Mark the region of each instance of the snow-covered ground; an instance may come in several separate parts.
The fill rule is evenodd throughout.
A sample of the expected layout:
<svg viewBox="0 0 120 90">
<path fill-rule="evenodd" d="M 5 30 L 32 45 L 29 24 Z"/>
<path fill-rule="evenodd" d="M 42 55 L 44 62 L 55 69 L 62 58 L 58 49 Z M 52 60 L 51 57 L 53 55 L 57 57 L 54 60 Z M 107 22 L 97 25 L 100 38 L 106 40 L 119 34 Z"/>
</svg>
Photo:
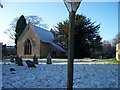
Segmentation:
<svg viewBox="0 0 120 90">
<path fill-rule="evenodd" d="M 36 68 L 28 68 L 25 62 L 23 62 L 24 66 L 18 66 L 17 64 L 11 63 L 7 60 L 2 60 L 2 61 L 0 65 L 2 65 L 2 87 L 5 88 L 66 88 L 67 86 L 67 61 L 65 60 L 58 60 L 54 59 L 56 60 L 52 60 L 52 64 L 48 65 L 45 60 L 41 60 L 40 59 L 39 64 L 36 64 Z M 75 60 L 74 65 L 74 88 L 118 88 L 118 65 L 116 64 L 112 64 L 100 62 L 86 62 Z M 11 67 L 15 69 L 16 70 L 14 73 L 9 70 Z"/>
</svg>

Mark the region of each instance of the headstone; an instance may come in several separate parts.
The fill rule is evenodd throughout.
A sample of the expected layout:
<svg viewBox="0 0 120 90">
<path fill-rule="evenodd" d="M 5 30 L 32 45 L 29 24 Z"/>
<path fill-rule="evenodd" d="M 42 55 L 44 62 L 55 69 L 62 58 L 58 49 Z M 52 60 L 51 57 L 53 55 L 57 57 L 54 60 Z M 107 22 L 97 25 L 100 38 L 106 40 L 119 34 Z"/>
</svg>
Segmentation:
<svg viewBox="0 0 120 90">
<path fill-rule="evenodd" d="M 47 57 L 47 64 L 52 64 L 51 62 L 52 56 L 51 58 L 50 52 Z"/>
<path fill-rule="evenodd" d="M 33 62 L 36 64 L 38 64 L 38 59 L 36 55 L 34 55 L 33 58 Z"/>
<path fill-rule="evenodd" d="M 10 57 L 10 62 L 14 63 L 14 56 L 12 54 Z"/>
<path fill-rule="evenodd" d="M 10 68 L 10 71 L 15 71 L 15 69 L 14 68 Z"/>
<path fill-rule="evenodd" d="M 28 67 L 36 67 L 34 62 L 29 60 L 25 61 Z"/>
<path fill-rule="evenodd" d="M 22 57 L 19 57 L 18 62 L 18 66 L 23 66 L 22 59 Z"/>
<path fill-rule="evenodd" d="M 10 68 L 11 73 L 14 74 L 15 74 L 15 70 L 16 71 L 14 68 Z"/>
<path fill-rule="evenodd" d="M 92 62 L 95 62 L 96 60 L 97 59 L 92 59 Z"/>
<path fill-rule="evenodd" d="M 15 63 L 18 64 L 19 59 L 20 59 L 18 55 L 16 55 L 15 58 Z"/>
</svg>

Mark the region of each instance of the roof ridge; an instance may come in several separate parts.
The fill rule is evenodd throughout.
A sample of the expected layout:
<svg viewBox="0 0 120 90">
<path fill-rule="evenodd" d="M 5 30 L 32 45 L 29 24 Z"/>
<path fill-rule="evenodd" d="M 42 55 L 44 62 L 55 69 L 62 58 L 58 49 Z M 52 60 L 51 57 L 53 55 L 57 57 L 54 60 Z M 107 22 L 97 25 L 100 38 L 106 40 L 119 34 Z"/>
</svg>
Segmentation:
<svg viewBox="0 0 120 90">
<path fill-rule="evenodd" d="M 52 32 L 48 30 L 38 26 L 34 25 L 31 25 L 37 28 L 39 28 L 46 31 L 50 32 Z"/>
</svg>

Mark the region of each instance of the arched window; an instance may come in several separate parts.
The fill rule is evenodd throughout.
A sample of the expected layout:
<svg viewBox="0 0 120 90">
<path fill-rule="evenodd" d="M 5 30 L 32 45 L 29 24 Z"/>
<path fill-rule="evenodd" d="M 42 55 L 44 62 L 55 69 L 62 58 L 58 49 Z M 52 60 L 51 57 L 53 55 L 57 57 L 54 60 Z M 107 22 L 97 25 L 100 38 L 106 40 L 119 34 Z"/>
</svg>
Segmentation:
<svg viewBox="0 0 120 90">
<path fill-rule="evenodd" d="M 31 55 L 32 49 L 31 41 L 28 39 L 27 39 L 24 44 L 24 55 Z"/>
</svg>

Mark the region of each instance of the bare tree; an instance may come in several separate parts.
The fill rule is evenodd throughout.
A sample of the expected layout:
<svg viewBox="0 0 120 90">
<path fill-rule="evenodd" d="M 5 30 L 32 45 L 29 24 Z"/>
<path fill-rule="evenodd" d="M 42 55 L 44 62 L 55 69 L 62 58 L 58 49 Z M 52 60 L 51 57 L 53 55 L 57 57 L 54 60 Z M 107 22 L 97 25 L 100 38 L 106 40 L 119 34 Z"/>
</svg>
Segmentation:
<svg viewBox="0 0 120 90">
<path fill-rule="evenodd" d="M 42 18 L 41 18 L 37 16 L 26 16 L 26 20 L 27 22 L 31 22 L 31 24 L 36 26 L 44 28 L 48 28 L 47 24 L 43 24 L 42 22 L 43 22 Z"/>
<path fill-rule="evenodd" d="M 44 29 L 48 28 L 48 25 L 41 22 L 43 22 L 42 18 L 41 18 L 37 16 L 31 16 L 33 15 L 29 16 L 25 16 L 27 23 L 30 22 L 31 22 L 31 24 L 42 28 L 46 28 Z M 17 18 L 16 18 L 9 24 L 10 26 L 11 27 L 3 32 L 8 35 L 10 38 L 10 39 L 15 40 L 15 32 L 16 24 L 19 18 L 18 16 Z"/>
<path fill-rule="evenodd" d="M 18 20 L 18 18 L 16 18 L 9 24 L 10 26 L 10 28 L 5 30 L 4 33 L 8 35 L 10 38 L 10 39 L 14 40 L 15 38 L 15 32 L 16 24 Z"/>
</svg>

